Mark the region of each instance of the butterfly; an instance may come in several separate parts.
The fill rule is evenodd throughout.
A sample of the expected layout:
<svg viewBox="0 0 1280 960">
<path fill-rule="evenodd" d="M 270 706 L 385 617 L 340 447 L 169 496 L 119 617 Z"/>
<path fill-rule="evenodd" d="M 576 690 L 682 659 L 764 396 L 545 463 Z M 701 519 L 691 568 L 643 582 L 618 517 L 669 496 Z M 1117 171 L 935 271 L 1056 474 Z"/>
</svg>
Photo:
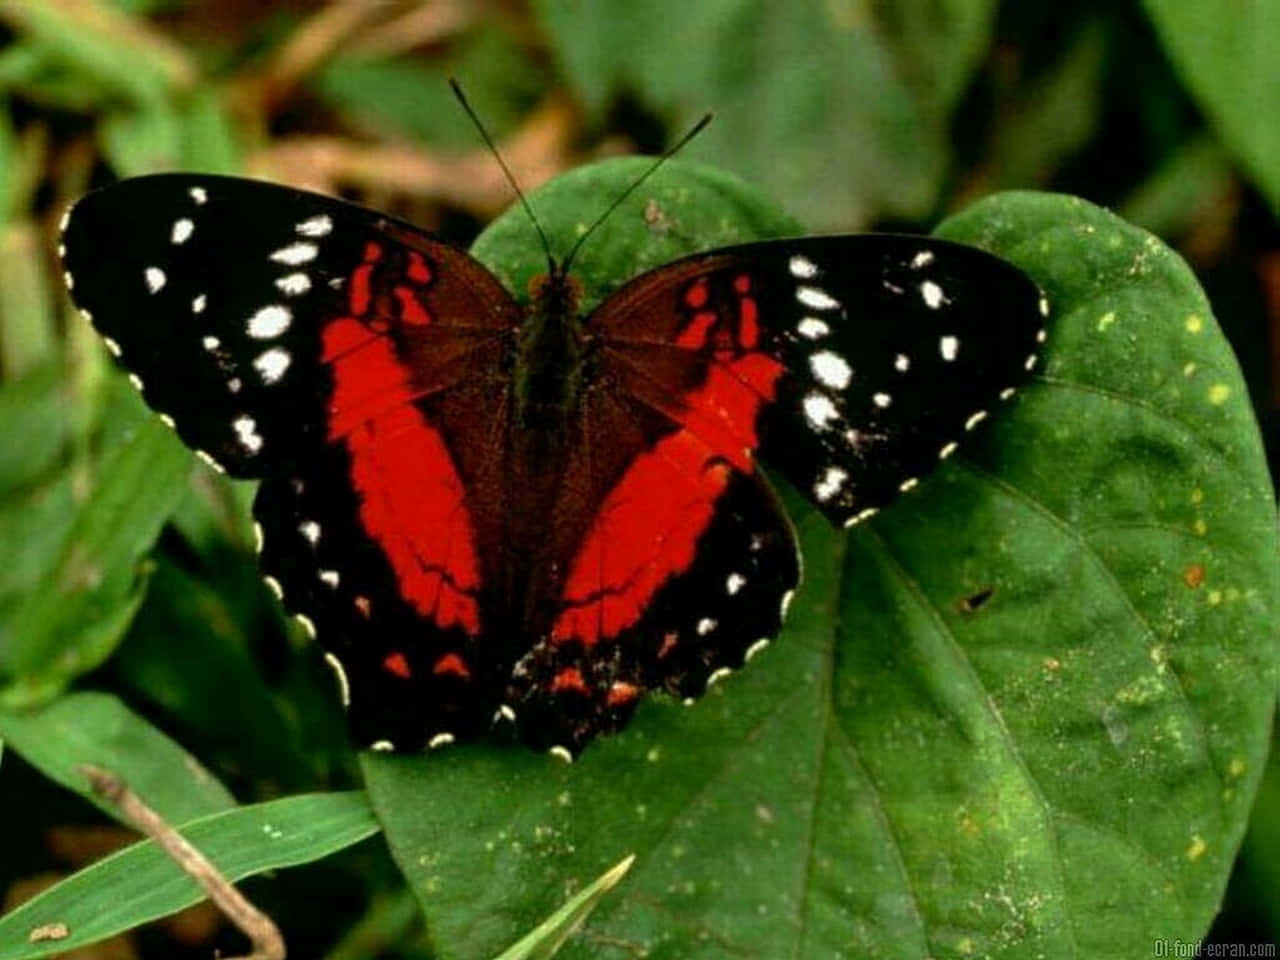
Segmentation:
<svg viewBox="0 0 1280 960">
<path fill-rule="evenodd" d="M 647 690 L 693 699 L 755 654 L 778 632 L 801 571 L 795 534 L 758 463 L 772 467 L 835 524 L 857 524 L 918 483 L 1031 374 L 1044 338 L 1048 306 L 1037 286 L 1013 265 L 977 249 L 930 238 L 893 235 L 814 236 L 749 243 L 696 253 L 630 279 L 583 317 L 568 261 L 554 261 L 524 306 L 472 256 L 401 220 L 327 197 L 248 179 L 163 173 L 126 180 L 80 199 L 62 223 L 65 285 L 148 403 L 205 462 L 235 477 L 261 480 L 253 507 L 265 580 L 327 652 L 358 743 L 377 749 L 417 750 L 500 733 L 567 757 L 625 724 Z"/>
</svg>

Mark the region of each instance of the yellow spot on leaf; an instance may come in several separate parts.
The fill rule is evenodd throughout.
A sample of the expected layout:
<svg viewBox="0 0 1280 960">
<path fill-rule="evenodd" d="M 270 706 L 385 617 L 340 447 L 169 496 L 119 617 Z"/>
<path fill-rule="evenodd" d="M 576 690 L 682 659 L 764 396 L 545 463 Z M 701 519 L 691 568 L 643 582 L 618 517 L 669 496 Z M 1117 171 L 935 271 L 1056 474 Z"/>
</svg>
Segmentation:
<svg viewBox="0 0 1280 960">
<path fill-rule="evenodd" d="M 1055 672 L 1061 668 L 1061 663 L 1057 658 L 1049 657 L 1043 661 L 1045 669 L 1050 671 Z"/>
<path fill-rule="evenodd" d="M 1216 590 L 1210 590 L 1207 595 L 1207 600 L 1210 606 L 1215 606 L 1220 604 L 1222 600 L 1222 591 L 1214 589 Z"/>
<path fill-rule="evenodd" d="M 1200 858 L 1207 851 L 1207 846 L 1203 838 L 1196 833 L 1192 838 L 1186 852 L 1187 860 L 1194 861 Z"/>
<path fill-rule="evenodd" d="M 1230 762 L 1228 768 L 1228 773 L 1233 777 L 1238 777 L 1244 774 L 1247 769 L 1247 762 L 1243 759 L 1239 757 L 1235 757 Z"/>
<path fill-rule="evenodd" d="M 1203 518 L 1197 518 L 1193 523 L 1192 528 L 1194 533 L 1201 536 L 1205 535 L 1207 532 L 1207 525 Z"/>
<path fill-rule="evenodd" d="M 1190 501 L 1193 504 L 1200 504 L 1204 499 L 1205 494 L 1203 490 L 1199 488 L 1194 488 L 1191 494 Z"/>
<path fill-rule="evenodd" d="M 1197 371 L 1197 364 L 1193 362 L 1189 362 L 1183 366 L 1183 374 L 1186 378 L 1191 376 Z"/>
<path fill-rule="evenodd" d="M 1097 325 L 1098 332 L 1103 332 L 1116 321 L 1116 315 L 1114 311 L 1108 311 L 1099 318 Z"/>
<path fill-rule="evenodd" d="M 1183 580 L 1187 587 L 1193 589 L 1200 587 L 1205 582 L 1205 569 L 1203 565 L 1198 563 L 1189 565 L 1183 572 Z"/>
<path fill-rule="evenodd" d="M 1204 328 L 1204 318 L 1198 314 L 1192 313 L 1187 316 L 1185 320 L 1185 327 L 1188 332 L 1192 334 L 1198 334 L 1202 332 Z"/>
<path fill-rule="evenodd" d="M 1216 383 L 1209 388 L 1207 396 L 1209 403 L 1216 406 L 1224 404 L 1231 395 L 1231 389 L 1228 385 L 1221 383 Z"/>
</svg>

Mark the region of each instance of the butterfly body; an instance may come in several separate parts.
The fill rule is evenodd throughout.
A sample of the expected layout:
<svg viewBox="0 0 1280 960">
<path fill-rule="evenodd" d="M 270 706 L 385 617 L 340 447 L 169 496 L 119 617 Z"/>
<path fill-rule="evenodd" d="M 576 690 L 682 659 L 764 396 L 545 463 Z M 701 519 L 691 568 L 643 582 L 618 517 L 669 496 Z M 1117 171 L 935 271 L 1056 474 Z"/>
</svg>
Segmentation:
<svg viewBox="0 0 1280 960">
<path fill-rule="evenodd" d="M 775 635 L 801 572 L 794 534 L 758 464 L 766 460 L 835 523 L 853 524 L 912 487 L 1007 398 L 1035 365 L 1046 310 L 1036 286 L 1010 265 L 979 251 L 922 237 L 853 236 L 764 241 L 696 253 L 636 277 L 584 314 L 576 279 L 554 262 L 523 305 L 480 262 L 408 224 L 331 199 L 247 180 L 174 174 L 132 179 L 90 195 L 73 209 L 63 235 L 68 285 L 144 395 L 188 444 L 234 476 L 261 479 L 254 506 L 264 574 L 337 666 L 356 738 L 362 745 L 409 750 L 506 731 L 534 747 L 579 750 L 597 734 L 621 728 L 648 689 L 694 699 Z"/>
</svg>

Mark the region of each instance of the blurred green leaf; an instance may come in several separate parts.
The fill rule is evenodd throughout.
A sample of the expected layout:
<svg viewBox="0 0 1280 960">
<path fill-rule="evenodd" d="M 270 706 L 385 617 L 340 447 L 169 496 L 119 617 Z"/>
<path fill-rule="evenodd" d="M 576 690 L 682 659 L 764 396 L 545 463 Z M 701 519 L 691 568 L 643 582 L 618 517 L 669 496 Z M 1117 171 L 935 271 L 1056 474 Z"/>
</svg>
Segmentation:
<svg viewBox="0 0 1280 960">
<path fill-rule="evenodd" d="M 24 713 L 0 712 L 0 737 L 48 778 L 93 802 L 114 818 L 118 813 L 111 804 L 96 797 L 80 768 L 86 764 L 98 765 L 121 778 L 166 819 L 178 823 L 235 807 L 234 798 L 196 759 L 112 695 L 78 691 L 67 695 L 38 710 Z"/>
<path fill-rule="evenodd" d="M 235 174 L 241 172 L 241 152 L 235 138 L 231 123 L 217 88 L 197 90 L 184 101 L 180 118 L 181 132 L 181 165 L 184 170 L 220 174 Z"/>
<path fill-rule="evenodd" d="M 1230 193 L 1236 182 L 1229 155 L 1216 140 L 1204 136 L 1190 142 L 1172 154 L 1161 167 L 1124 202 L 1119 211 L 1127 219 L 1163 236 L 1170 236 L 1184 233 L 1203 217 L 1206 211 L 1231 206 L 1222 203 L 1222 198 Z"/>
<path fill-rule="evenodd" d="M 184 150 L 182 125 L 175 108 L 168 102 L 156 102 L 143 109 L 118 110 L 108 114 L 102 124 L 100 132 L 103 154 L 113 169 L 122 177 L 180 168 Z"/>
<path fill-rule="evenodd" d="M 77 491 L 74 521 L 63 530 L 54 567 L 46 572 L 37 588 L 0 623 L 0 674 L 9 684 L 0 694 L 0 704 L 10 708 L 29 706 L 53 695 L 74 677 L 101 663 L 119 640 L 142 599 L 145 581 L 140 563 L 182 493 L 191 464 L 190 456 L 165 425 L 150 416 L 139 422 L 105 453 L 86 489 Z"/>
<path fill-rule="evenodd" d="M 1102 93 L 1110 41 L 1102 21 L 1092 20 L 1083 22 L 1063 44 L 1063 56 L 1026 88 L 1019 88 L 1017 102 L 1007 105 L 995 129 L 982 175 L 984 187 L 1007 188 L 1045 182 L 1068 159 L 1082 148 L 1098 130 L 1104 98 Z"/>
<path fill-rule="evenodd" d="M 1241 855 L 1240 865 L 1247 897 L 1253 901 L 1252 907 L 1265 918 L 1266 928 L 1264 932 L 1273 943 L 1280 943 L 1280 901 L 1275 894 L 1280 888 L 1280 752 L 1273 750 L 1256 801 Z"/>
<path fill-rule="evenodd" d="M 452 94 L 446 80 L 456 76 L 491 134 L 498 136 L 516 127 L 545 85 L 545 71 L 532 60 L 527 46 L 505 31 L 492 27 L 471 33 L 432 59 L 393 59 L 357 54 L 338 55 L 309 82 L 319 95 L 343 112 L 353 124 L 453 149 L 475 149 L 481 145 L 475 128 Z"/>
<path fill-rule="evenodd" d="M 171 716 L 182 718 L 186 729 L 199 731 L 204 740 L 236 746 L 238 761 L 276 783 L 303 780 L 302 756 L 295 732 L 277 704 L 257 663 L 249 655 L 251 644 L 244 631 L 253 623 L 251 598 L 245 596 L 246 588 L 262 592 L 257 570 L 249 569 L 247 578 L 220 577 L 215 583 L 205 582 L 161 557 L 153 575 L 149 594 L 114 662 L 117 675 L 132 696 L 153 703 Z M 235 690 L 235 710 L 225 710 L 227 690 Z M 181 642 L 181 656 L 174 656 L 176 643 Z M 254 731 L 252 738 L 244 735 L 246 730 Z"/>
<path fill-rule="evenodd" d="M 881 216 L 919 217 L 933 207 L 949 159 L 945 123 L 936 106 L 916 99 L 869 0 L 807 4 L 776 4 L 761 0 L 719 0 L 682 6 L 677 17 L 666 0 L 646 0 L 625 4 L 591 0 L 537 0 L 535 6 L 576 93 L 596 116 L 618 96 L 627 94 L 643 107 L 659 111 L 678 132 L 709 110 L 716 120 L 688 149 L 687 156 L 707 159 L 763 185 L 790 210 L 815 228 L 853 227 Z M 958 86 L 951 69 L 920 82 L 942 96 Z M 982 17 L 975 2 L 971 12 L 943 21 L 969 35 Z M 953 46 L 963 63 L 973 57 L 970 39 Z"/>
<path fill-rule="evenodd" d="M 174 913 L 204 899 L 203 891 L 150 840 L 133 845 L 84 869 L 0 918 L 0 960 L 24 960 L 65 952 Z M 296 796 L 219 813 L 182 826 L 179 831 L 231 881 L 269 870 L 313 862 L 375 834 L 379 828 L 362 793 L 350 792 Z M 66 939 L 28 944 L 28 931 L 51 922 L 66 924 L 70 934 Z"/>
<path fill-rule="evenodd" d="M 52 469 L 63 454 L 70 437 L 71 419 L 68 414 L 69 403 L 62 364 L 50 362 L 22 376 L 0 382 L 0 423 L 4 424 L 6 443 L 0 447 L 0 510 L 5 510 L 13 498 Z"/>
<path fill-rule="evenodd" d="M 54 361 L 57 355 L 56 311 L 49 293 L 52 287 L 46 265 L 48 261 L 43 239 L 34 223 L 27 220 L 16 220 L 0 226 L 0 381 L 7 381 Z M 16 164 L 10 171 L 16 176 Z"/>
<path fill-rule="evenodd" d="M 909 0 L 905 2 L 888 3 L 872 0 L 866 7 L 883 23 L 883 32 L 897 55 L 901 72 L 921 103 L 927 105 L 932 112 L 944 120 L 960 98 L 990 48 L 993 39 L 997 0 Z M 845 0 L 845 7 L 851 11 L 858 9 L 858 0 Z"/>
<path fill-rule="evenodd" d="M 635 860 L 633 855 L 627 857 L 601 875 L 562 906 L 535 929 L 501 954 L 496 960 L 550 960 L 579 928 L 601 901 L 626 875 Z"/>
<path fill-rule="evenodd" d="M 1279 588 L 1275 507 L 1238 368 L 1189 270 L 1160 242 L 1097 208 L 1065 197 L 1012 194 L 981 203 L 941 231 L 1014 259 L 1046 288 L 1055 307 L 1047 368 L 973 444 L 900 504 L 846 534 L 789 496 L 804 549 L 806 578 L 782 637 L 738 676 L 712 689 L 692 710 L 651 697 L 624 733 L 595 743 L 576 764 L 483 746 L 439 751 L 427 758 L 364 753 L 365 780 L 394 855 L 425 907 L 442 957 L 491 955 L 627 851 L 638 854 L 627 888 L 603 902 L 564 956 L 599 957 L 602 950 L 672 957 L 867 955 L 898 957 L 981 955 L 1124 958 L 1149 950 L 1153 937 L 1201 937 L 1218 904 L 1260 774 L 1275 695 Z M 684 203 L 655 211 L 647 184 L 586 248 L 582 267 L 610 262 L 616 243 L 662 248 L 676 234 L 695 247 L 723 241 L 730 196 L 750 206 L 746 189 L 715 194 L 704 208 L 687 165 L 672 164 L 652 190 L 685 191 Z M 612 196 L 635 170 L 616 164 L 614 186 L 598 168 L 571 173 L 531 197 L 561 250 L 584 213 L 583 193 Z M 495 256 L 529 235 L 519 213 L 499 221 L 475 248 Z M 496 265 L 513 278 L 526 269 L 520 256 Z M 963 602 L 980 591 L 989 597 L 978 611 Z"/>
<path fill-rule="evenodd" d="M 1221 137 L 1267 198 L 1274 212 L 1280 213 L 1280 124 L 1269 122 L 1280 99 L 1280 4 L 1267 0 L 1144 0 L 1144 5 L 1175 68 Z"/>
<path fill-rule="evenodd" d="M 83 88 L 97 86 L 107 95 L 138 103 L 157 103 L 176 90 L 185 88 L 194 82 L 194 69 L 179 50 L 142 27 L 141 23 L 100 3 L 52 3 L 45 0 L 0 0 L 0 16 L 23 29 L 41 50 L 42 57 L 56 61 L 63 69 L 79 75 L 74 85 Z"/>
</svg>

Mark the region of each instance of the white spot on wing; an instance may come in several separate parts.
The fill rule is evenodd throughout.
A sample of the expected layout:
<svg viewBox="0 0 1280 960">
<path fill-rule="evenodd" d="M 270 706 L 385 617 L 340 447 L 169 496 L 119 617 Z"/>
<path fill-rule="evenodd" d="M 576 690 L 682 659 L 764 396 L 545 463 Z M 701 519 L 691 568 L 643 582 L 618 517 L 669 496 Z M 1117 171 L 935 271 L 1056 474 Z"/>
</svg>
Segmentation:
<svg viewBox="0 0 1280 960">
<path fill-rule="evenodd" d="M 925 249 L 918 252 L 910 262 L 910 266 L 914 269 L 920 269 L 930 264 L 934 261 L 935 257 L 931 250 Z"/>
<path fill-rule="evenodd" d="M 307 520 L 298 525 L 298 531 L 310 544 L 314 545 L 318 543 L 321 535 L 321 527 L 315 520 Z"/>
<path fill-rule="evenodd" d="M 719 623 L 715 619 L 703 617 L 696 625 L 696 631 L 700 636 L 704 636 L 715 630 Z"/>
<path fill-rule="evenodd" d="M 720 667 L 710 674 L 707 681 L 707 688 L 712 686 L 729 676 L 732 672 L 731 668 L 727 667 Z"/>
<path fill-rule="evenodd" d="M 797 289 L 796 298 L 803 305 L 815 309 L 828 310 L 838 308 L 841 304 L 825 291 L 819 288 L 810 286 L 802 286 Z"/>
<path fill-rule="evenodd" d="M 501 720 L 510 723 L 516 722 L 516 712 L 509 704 L 501 704 L 495 712 L 493 722 L 495 723 Z"/>
<path fill-rule="evenodd" d="M 769 646 L 770 642 L 769 638 L 762 638 L 757 640 L 748 647 L 744 656 L 744 662 L 749 661 L 762 651 Z"/>
<path fill-rule="evenodd" d="M 301 272 L 294 272 L 275 279 L 275 286 L 283 293 L 289 296 L 297 296 L 305 293 L 311 289 L 311 280 L 308 274 Z"/>
<path fill-rule="evenodd" d="M 454 734 L 447 732 L 441 732 L 432 736 L 428 742 L 428 748 L 434 750 L 454 743 L 455 739 Z"/>
<path fill-rule="evenodd" d="M 207 193 L 205 189 L 198 186 L 189 188 L 188 194 L 197 205 L 203 205 L 207 200 Z"/>
<path fill-rule="evenodd" d="M 210 454 L 203 450 L 196 449 L 196 456 L 217 472 L 225 474 L 225 470 L 220 463 L 213 458 Z"/>
<path fill-rule="evenodd" d="M 63 274 L 64 284 L 69 292 L 74 289 L 74 279 L 72 275 L 69 271 L 64 271 Z"/>
<path fill-rule="evenodd" d="M 208 351 L 215 351 L 220 347 L 221 343 L 218 337 L 211 335 L 207 335 L 202 338 L 202 346 Z"/>
<path fill-rule="evenodd" d="M 998 394 L 1000 400 L 1005 401 L 1009 400 L 1016 392 L 1016 388 L 1012 387 L 1007 387 L 1000 391 L 999 396 Z"/>
<path fill-rule="evenodd" d="M 321 569 L 318 574 L 318 578 L 324 583 L 331 588 L 337 588 L 340 582 L 340 575 L 337 570 L 327 569 Z"/>
<path fill-rule="evenodd" d="M 193 299 L 191 309 L 194 314 L 198 314 L 203 312 L 206 306 L 207 298 L 205 294 L 199 294 Z"/>
<path fill-rule="evenodd" d="M 936 283 L 932 281 L 926 281 L 920 284 L 920 293 L 927 307 L 931 309 L 938 309 L 948 301 L 941 287 Z"/>
<path fill-rule="evenodd" d="M 147 267 L 144 271 L 144 279 L 150 293 L 155 294 L 165 286 L 167 278 L 163 270 L 158 267 Z"/>
<path fill-rule="evenodd" d="M 880 392 L 876 392 L 872 397 L 874 404 L 878 407 L 883 409 L 889 407 L 892 402 L 892 397 L 888 393 Z"/>
<path fill-rule="evenodd" d="M 334 227 L 331 218 L 325 214 L 319 214 L 297 224 L 296 231 L 299 235 L 316 238 L 329 234 Z"/>
<path fill-rule="evenodd" d="M 824 503 L 839 494 L 848 478 L 848 472 L 837 466 L 828 466 L 815 484 L 813 489 L 815 498 Z"/>
<path fill-rule="evenodd" d="M 141 378 L 137 374 L 131 373 L 128 376 L 129 381 L 134 388 L 140 392 L 144 389 L 144 384 Z"/>
<path fill-rule="evenodd" d="M 232 422 L 232 426 L 237 435 L 237 439 L 242 447 L 250 454 L 257 454 L 263 448 L 263 439 L 257 431 L 256 421 L 248 415 L 241 415 Z"/>
<path fill-rule="evenodd" d="M 261 554 L 265 541 L 263 528 L 258 522 L 253 523 L 254 545 L 255 554 Z"/>
<path fill-rule="evenodd" d="M 978 410 L 965 421 L 964 428 L 967 431 L 971 431 L 987 417 L 987 411 L 983 410 Z"/>
<path fill-rule="evenodd" d="M 110 337 L 104 336 L 103 340 L 108 350 L 116 357 L 120 357 L 122 354 L 122 350 L 118 342 Z"/>
<path fill-rule="evenodd" d="M 266 575 L 262 578 L 265 583 L 278 600 L 283 600 L 284 592 L 280 583 L 274 576 Z"/>
<path fill-rule="evenodd" d="M 1042 316 L 1047 318 L 1050 313 L 1050 304 L 1048 298 L 1042 295 L 1039 300 L 1039 309 Z"/>
<path fill-rule="evenodd" d="M 1038 357 L 1034 354 L 1028 356 L 1024 364 L 1024 368 L 1029 372 L 1033 370 L 1037 363 Z"/>
<path fill-rule="evenodd" d="M 848 519 L 844 523 L 844 527 L 848 528 L 852 527 L 869 519 L 879 512 L 877 507 L 868 507 Z"/>
<path fill-rule="evenodd" d="M 903 481 L 899 485 L 899 490 L 904 493 L 908 492 L 916 487 L 920 481 L 915 477 L 910 477 Z"/>
<path fill-rule="evenodd" d="M 817 275 L 818 271 L 817 265 L 807 258 L 801 255 L 794 255 L 789 259 L 788 268 L 793 277 L 800 279 L 811 279 Z"/>
<path fill-rule="evenodd" d="M 847 387 L 852 377 L 852 371 L 847 361 L 840 355 L 828 350 L 823 350 L 810 355 L 810 366 L 817 380 L 826 386 L 841 390 Z"/>
<path fill-rule="evenodd" d="M 71 214 L 71 206 L 64 209 L 59 222 L 59 232 L 65 232 L 69 222 Z"/>
<path fill-rule="evenodd" d="M 939 459 L 946 459 L 954 453 L 958 447 L 957 442 L 952 441 L 944 445 L 939 452 Z"/>
<path fill-rule="evenodd" d="M 344 708 L 350 706 L 350 686 L 344 669 L 339 659 L 333 653 L 325 652 L 324 659 L 333 671 L 337 679 L 339 687 L 340 702 Z"/>
<path fill-rule="evenodd" d="M 736 595 L 747 582 L 746 578 L 741 573 L 733 572 L 727 576 L 725 585 L 726 593 L 731 596 Z"/>
<path fill-rule="evenodd" d="M 318 254 L 318 246 L 312 242 L 299 241 L 286 246 L 272 253 L 269 258 L 276 262 L 291 266 L 296 266 L 313 260 Z"/>
<path fill-rule="evenodd" d="M 376 752 L 392 752 L 396 749 L 394 745 L 390 740 L 382 739 L 371 744 L 369 749 Z"/>
<path fill-rule="evenodd" d="M 902 372 L 906 372 L 910 366 L 910 360 L 908 356 L 900 353 L 895 357 L 894 366 L 897 371 Z"/>
<path fill-rule="evenodd" d="M 285 349 L 274 347 L 260 354 L 253 362 L 265 384 L 273 384 L 279 381 L 291 363 L 291 356 Z"/>
<path fill-rule="evenodd" d="M 180 245 L 186 242 L 190 237 L 194 230 L 194 222 L 188 218 L 182 218 L 174 221 L 171 232 L 171 243 Z"/>
<path fill-rule="evenodd" d="M 949 362 L 954 361 L 958 353 L 959 343 L 958 338 L 952 335 L 948 335 L 940 338 L 939 345 L 940 354 L 945 361 Z"/>
<path fill-rule="evenodd" d="M 297 613 L 294 618 L 303 628 L 310 639 L 314 640 L 317 636 L 317 631 L 314 622 L 306 614 Z"/>
<path fill-rule="evenodd" d="M 165 413 L 160 412 L 158 416 L 162 423 L 171 429 L 176 429 L 176 423 L 173 417 Z"/>
<path fill-rule="evenodd" d="M 566 747 L 558 745 L 552 747 L 548 750 L 548 754 L 567 763 L 573 763 L 573 755 Z"/>
<path fill-rule="evenodd" d="M 830 327 L 823 321 L 819 319 L 811 317 L 805 317 L 799 321 L 796 328 L 798 333 L 807 339 L 815 340 L 830 333 Z"/>
<path fill-rule="evenodd" d="M 292 320 L 292 313 L 286 306 L 274 304 L 260 308 L 248 321 L 247 332 L 249 336 L 258 339 L 266 339 L 278 336 L 287 330 Z"/>
<path fill-rule="evenodd" d="M 805 415 L 811 425 L 816 429 L 825 429 L 835 420 L 839 418 L 839 413 L 831 399 L 820 393 L 810 393 L 803 399 L 802 404 Z"/>
</svg>

